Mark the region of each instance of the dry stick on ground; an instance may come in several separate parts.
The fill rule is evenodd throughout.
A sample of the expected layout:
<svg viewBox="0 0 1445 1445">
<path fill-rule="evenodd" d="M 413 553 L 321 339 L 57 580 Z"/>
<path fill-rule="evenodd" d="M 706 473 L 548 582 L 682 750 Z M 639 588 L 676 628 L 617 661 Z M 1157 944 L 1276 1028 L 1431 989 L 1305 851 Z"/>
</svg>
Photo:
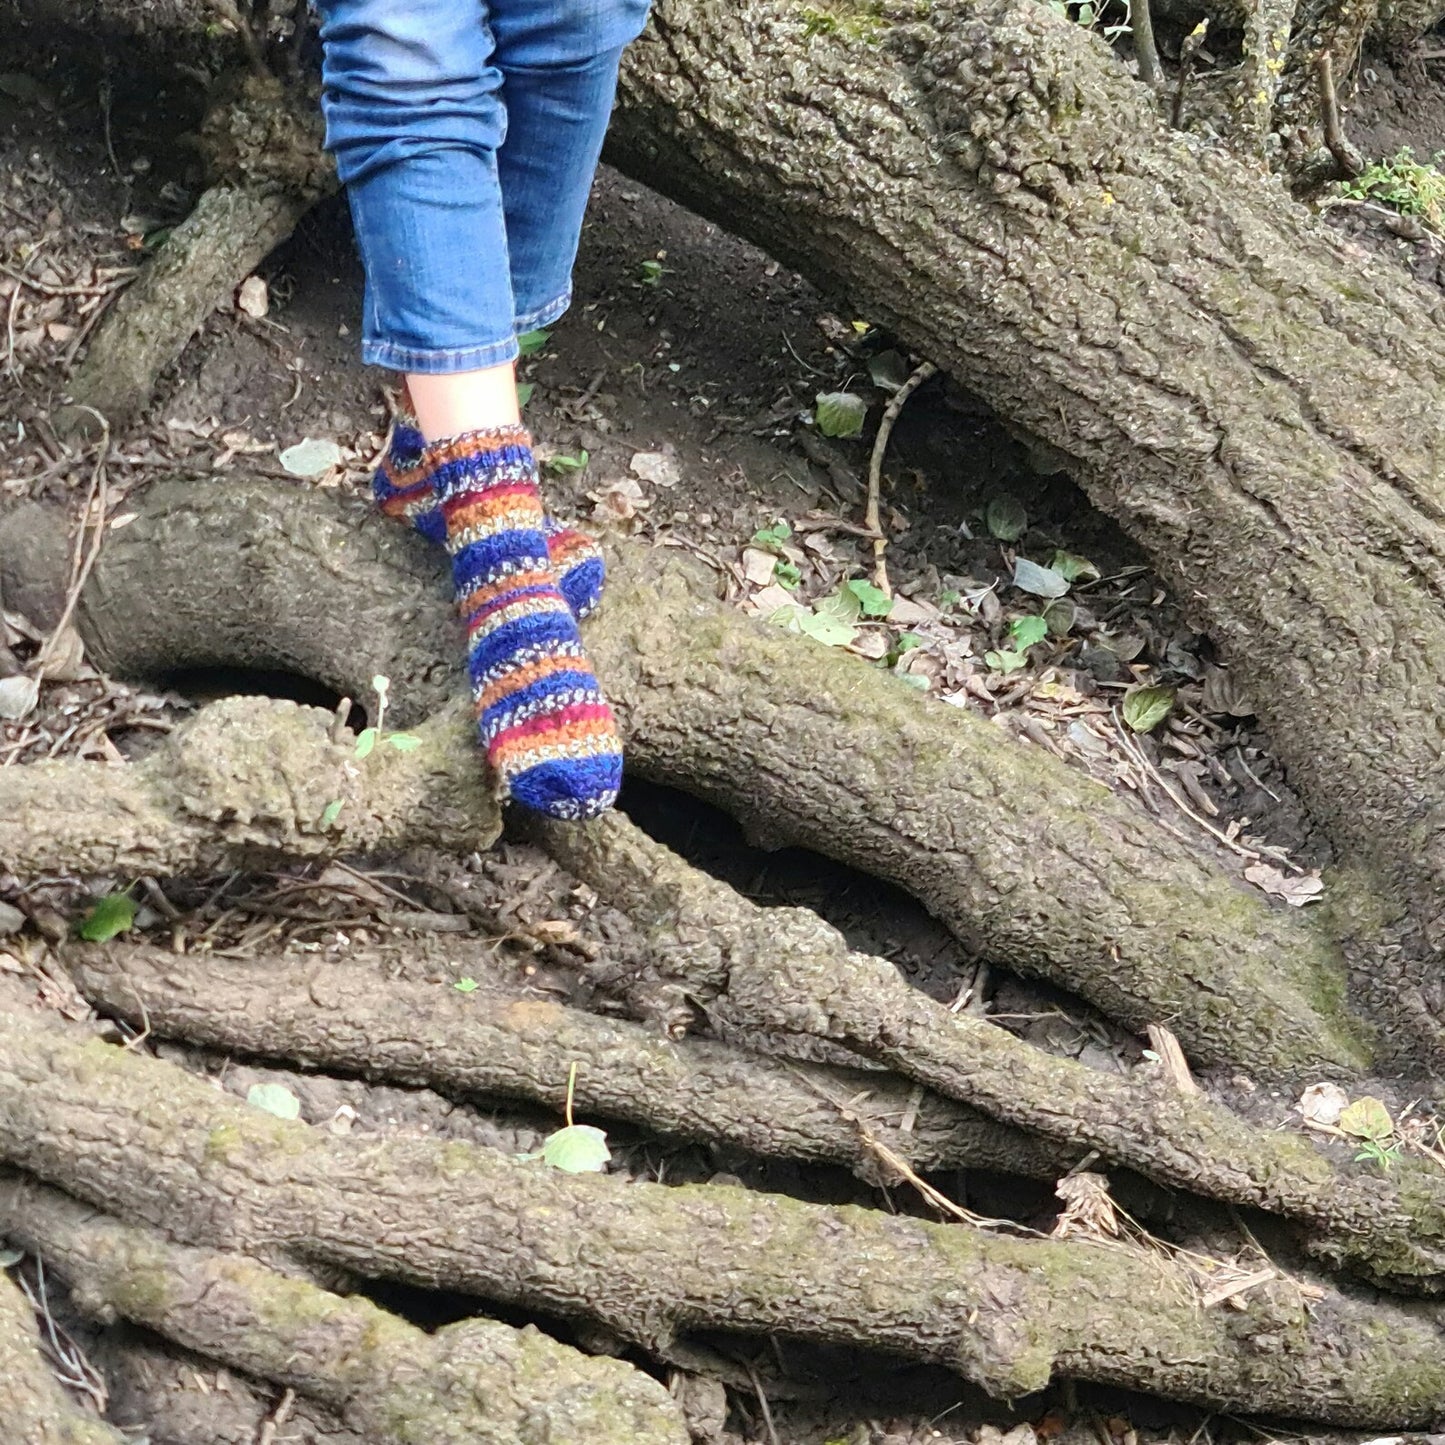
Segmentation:
<svg viewBox="0 0 1445 1445">
<path fill-rule="evenodd" d="M 1150 1083 L 1108 1074 L 1042 1052 L 986 1022 L 953 1013 L 910 987 L 890 963 L 850 951 L 842 936 L 806 909 L 760 908 L 685 862 L 616 813 L 585 827 L 545 823 L 537 831 L 557 860 L 650 933 L 659 972 L 683 980 L 719 1014 L 741 1028 L 814 1035 L 845 1045 L 941 1093 L 1065 1146 L 1097 1149 L 1105 1158 L 1168 1185 L 1278 1213 L 1313 1227 L 1315 1251 L 1333 1262 L 1345 1261 L 1404 1287 L 1445 1287 L 1445 1178 L 1429 1166 L 1402 1162 L 1389 1176 L 1333 1163 L 1309 1140 L 1246 1123 L 1222 1107 L 1180 1093 L 1165 1079 Z"/>
<path fill-rule="evenodd" d="M 1129 1028 L 1166 1021 L 1196 1062 L 1225 1062 L 1270 1076 L 1364 1067 L 1368 1033 L 1343 1010 L 1343 963 L 1322 929 L 1231 879 L 1215 864 L 1185 851 L 1137 807 L 1071 767 L 1012 740 L 981 716 L 924 699 L 889 674 L 745 618 L 713 600 L 713 583 L 667 553 L 629 544 L 614 549 L 608 600 L 585 637 L 627 731 L 629 766 L 646 777 L 687 789 L 729 810 L 766 843 L 808 846 L 905 887 L 976 951 L 1079 993 Z M 315 678 L 346 696 L 366 696 L 374 672 L 390 676 L 393 714 L 400 726 L 451 699 L 461 647 L 437 562 L 419 539 L 332 496 L 264 482 L 231 486 L 156 485 L 134 505 L 137 520 L 110 538 L 82 601 L 77 624 L 97 665 L 127 677 L 204 664 L 277 669 Z M 29 522 L 17 534 L 0 522 L 0 572 L 36 554 Z"/>
<path fill-rule="evenodd" d="M 9 1276 L 0 1270 L 0 1439 L 18 1445 L 124 1445 L 124 1439 L 118 1432 L 71 1399 L 62 1388 L 41 1352 L 40 1335 L 30 1304 Z M 10 1237 L 5 1219 L 0 1218 L 0 1239 Z"/>
<path fill-rule="evenodd" d="M 1192 1279 L 1147 1250 L 1085 1242 L 1019 1240 L 853 1208 L 829 1208 L 725 1186 L 672 1187 L 561 1172 L 452 1141 L 342 1139 L 238 1103 L 172 1066 L 17 1015 L 0 1015 L 0 1157 L 75 1197 L 193 1245 L 267 1259 L 280 1255 L 595 1320 L 643 1346 L 691 1329 L 760 1332 L 870 1348 L 949 1367 L 996 1395 L 1015 1399 L 1058 1376 L 1117 1384 L 1211 1405 L 1342 1424 L 1407 1427 L 1438 1419 L 1445 1408 L 1445 1365 L 1433 1315 L 1390 1303 L 1360 1302 L 1275 1278 L 1233 1301 L 1240 1308 L 1205 1310 Z"/>
<path fill-rule="evenodd" d="M 213 704 L 168 735 L 145 761 L 127 768 L 45 761 L 5 771 L 0 786 L 0 860 L 6 870 L 32 877 L 57 872 L 155 874 L 269 865 L 278 859 L 322 858 L 435 837 L 465 848 L 486 848 L 500 833 L 500 814 L 474 750 L 465 717 L 447 715 L 417 730 L 423 746 L 403 752 L 382 741 L 365 759 L 358 759 L 354 742 L 332 743 L 328 712 L 268 699 L 233 697 Z"/>
<path fill-rule="evenodd" d="M 519 1330 L 488 1319 L 469 1319 L 428 1334 L 356 1295 L 344 1298 L 246 1259 L 173 1244 L 162 1234 L 125 1225 L 23 1175 L 0 1170 L 0 1232 L 48 1261 L 70 1284 L 74 1301 L 90 1314 L 117 1315 L 251 1376 L 277 1381 L 335 1412 L 343 1423 L 379 1445 L 408 1445 L 415 1441 L 514 1445 L 547 1421 L 546 1440 L 575 1445 L 684 1445 L 688 1437 L 677 1409 L 661 1385 L 619 1360 L 589 1357 L 532 1329 Z"/>
<path fill-rule="evenodd" d="M 870 457 L 864 523 L 873 535 L 872 546 L 874 561 L 874 584 L 888 596 L 892 595 L 885 562 L 886 536 L 882 527 L 880 508 L 882 467 L 888 443 L 895 424 L 908 400 L 917 389 L 937 373 L 938 367 L 925 360 L 911 373 L 888 403 L 882 415 Z"/>
<path fill-rule="evenodd" d="M 487 984 L 465 996 L 445 983 L 418 983 L 396 978 L 384 953 L 370 969 L 359 957 L 339 963 L 233 961 L 199 955 L 189 963 L 160 948 L 76 948 L 67 960 L 71 975 L 92 1006 L 165 1036 L 251 1056 L 305 1060 L 309 1065 L 457 1094 L 530 1099 L 560 1109 L 567 1095 L 569 1064 L 577 1063 L 575 1108 L 580 1117 L 629 1120 L 664 1135 L 719 1144 L 762 1156 L 842 1165 L 873 1181 L 880 1177 L 876 1158 L 841 1111 L 846 1107 L 885 1145 L 915 1169 L 986 1168 L 1050 1179 L 1072 1162 L 1067 1151 L 986 1119 L 966 1107 L 925 1093 L 906 1132 L 896 1126 L 909 1107 L 913 1087 L 887 1074 L 775 1061 L 697 1039 L 674 1043 L 636 1024 L 607 1019 Z M 425 939 L 404 946 L 412 967 L 427 953 Z"/>
<path fill-rule="evenodd" d="M 1364 168 L 1364 160 L 1344 134 L 1333 76 L 1333 64 L 1329 50 L 1324 50 L 1316 57 L 1316 70 L 1319 87 L 1323 132 L 1326 145 L 1335 159 L 1342 177 L 1350 178 L 1360 175 Z"/>
</svg>

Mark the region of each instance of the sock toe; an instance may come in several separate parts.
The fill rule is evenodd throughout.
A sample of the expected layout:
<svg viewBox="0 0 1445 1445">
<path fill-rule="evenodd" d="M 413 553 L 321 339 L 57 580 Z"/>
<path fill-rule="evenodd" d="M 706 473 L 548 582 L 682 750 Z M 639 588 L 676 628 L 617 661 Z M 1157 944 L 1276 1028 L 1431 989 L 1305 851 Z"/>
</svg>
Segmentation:
<svg viewBox="0 0 1445 1445">
<path fill-rule="evenodd" d="M 622 786 L 622 757 L 614 754 L 585 760 L 549 761 L 525 770 L 510 780 L 510 798 L 521 807 L 558 819 L 577 820 L 598 816 L 613 805 Z"/>
</svg>

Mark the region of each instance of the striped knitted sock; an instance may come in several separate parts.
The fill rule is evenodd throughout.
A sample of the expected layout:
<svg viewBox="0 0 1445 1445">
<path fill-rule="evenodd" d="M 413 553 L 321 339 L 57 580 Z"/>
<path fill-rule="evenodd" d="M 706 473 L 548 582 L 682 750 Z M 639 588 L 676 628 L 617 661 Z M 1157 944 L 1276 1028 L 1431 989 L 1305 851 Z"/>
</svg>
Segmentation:
<svg viewBox="0 0 1445 1445">
<path fill-rule="evenodd" d="M 594 816 L 613 804 L 622 780 L 622 753 L 614 720 L 584 652 L 575 621 L 556 584 L 549 560 L 535 464 L 526 430 L 515 426 L 465 434 L 425 446 L 414 469 L 397 471 L 392 479 L 401 494 L 429 484 L 452 565 L 457 601 L 468 632 L 468 665 L 481 739 L 498 780 L 500 796 L 548 816 L 573 819 Z"/>
<path fill-rule="evenodd" d="M 402 489 L 396 479 L 402 472 L 413 472 L 426 443 L 420 431 L 409 420 L 399 419 L 394 427 L 391 444 L 373 479 L 373 497 L 384 514 L 410 522 L 420 534 L 438 545 L 446 545 L 445 529 L 429 478 Z M 577 620 L 583 620 L 598 608 L 605 583 L 605 563 L 601 549 L 591 537 L 546 515 L 543 521 L 549 556 L 560 590 Z"/>
</svg>

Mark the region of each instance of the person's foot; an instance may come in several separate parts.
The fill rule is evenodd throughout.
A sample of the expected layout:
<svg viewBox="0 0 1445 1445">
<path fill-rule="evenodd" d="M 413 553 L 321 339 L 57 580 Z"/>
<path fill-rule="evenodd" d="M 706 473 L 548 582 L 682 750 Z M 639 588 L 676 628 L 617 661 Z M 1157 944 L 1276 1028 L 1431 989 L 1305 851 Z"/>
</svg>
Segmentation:
<svg viewBox="0 0 1445 1445">
<path fill-rule="evenodd" d="M 413 475 L 426 443 L 420 431 L 407 420 L 396 421 L 391 442 L 373 480 L 373 496 L 380 510 L 387 515 L 408 522 L 423 536 L 441 546 L 446 544 L 445 529 L 429 479 L 424 478 L 404 487 L 397 485 L 399 475 Z M 564 526 L 549 515 L 544 515 L 543 529 L 552 566 L 560 590 L 577 620 L 583 620 L 599 606 L 605 584 L 605 563 L 601 549 L 593 538 L 574 528 Z"/>
<path fill-rule="evenodd" d="M 468 635 L 468 664 L 481 740 L 498 779 L 500 795 L 547 816 L 576 819 L 593 816 L 612 806 L 622 782 L 622 750 L 615 723 L 581 643 L 575 619 L 553 573 L 528 432 L 520 426 L 468 433 L 424 446 L 413 468 L 394 471 L 389 481 L 396 497 L 420 498 L 429 488 L 437 520 L 429 523 L 451 555 L 455 592 Z"/>
</svg>

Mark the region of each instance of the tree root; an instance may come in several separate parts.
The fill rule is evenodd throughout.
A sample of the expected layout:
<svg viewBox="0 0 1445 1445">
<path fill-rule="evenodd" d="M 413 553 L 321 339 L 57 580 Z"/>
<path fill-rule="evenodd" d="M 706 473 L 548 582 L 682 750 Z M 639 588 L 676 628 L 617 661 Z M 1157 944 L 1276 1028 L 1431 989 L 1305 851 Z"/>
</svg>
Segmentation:
<svg viewBox="0 0 1445 1445">
<path fill-rule="evenodd" d="M 120 1433 L 67 1396 L 40 1351 L 40 1336 L 30 1304 L 8 1275 L 0 1270 L 0 1383 L 0 1439 L 22 1445 L 126 1445 Z M 6 1234 L 4 1222 L 0 1220 L 0 1238 Z"/>
<path fill-rule="evenodd" d="M 1369 1054 L 1361 1026 L 1343 1013 L 1343 969 L 1336 948 L 1297 913 L 1273 907 L 1161 832 L 1139 809 L 1063 763 L 1018 745 L 982 718 L 920 698 L 890 675 L 745 618 L 712 600 L 711 584 L 665 553 L 622 544 L 613 550 L 608 604 L 589 626 L 587 641 L 626 727 L 631 768 L 726 806 L 768 844 L 802 844 L 899 884 L 976 950 L 1078 993 L 1134 1030 L 1166 1019 L 1196 1061 L 1229 1063 L 1270 1077 L 1363 1066 Z M 263 482 L 217 487 L 159 484 L 136 505 L 137 521 L 109 537 L 77 613 L 90 655 L 107 670 L 134 677 L 205 665 L 278 669 L 317 679 L 344 696 L 364 695 L 373 672 L 390 676 L 397 721 L 426 715 L 452 696 L 458 640 L 433 559 L 419 541 L 330 496 Z M 20 571 L 29 546 L 0 524 L 0 570 Z"/>
<path fill-rule="evenodd" d="M 0 1178 L 0 1231 L 46 1259 L 69 1283 L 76 1304 L 105 1321 L 118 1315 L 252 1376 L 275 1380 L 334 1411 L 345 1425 L 381 1445 L 408 1445 L 417 1440 L 507 1445 L 530 1436 L 579 1445 L 686 1445 L 689 1435 L 665 1389 L 621 1361 L 584 1355 L 530 1328 L 518 1329 L 476 1317 L 427 1334 L 358 1296 L 343 1298 L 240 1257 L 174 1245 L 159 1234 L 119 1223 L 52 1189 L 13 1173 Z"/>
<path fill-rule="evenodd" d="M 576 1062 L 575 1106 L 585 1117 L 628 1120 L 667 1136 L 728 1146 L 758 1156 L 846 1166 L 870 1182 L 896 1182 L 898 1175 L 863 1133 L 915 1170 L 982 1168 L 1051 1180 L 1072 1162 L 1065 1151 L 982 1117 L 970 1108 L 927 1094 L 888 1075 L 801 1063 L 779 1063 L 701 1040 L 672 1043 L 641 1027 L 485 985 L 464 998 L 449 987 L 388 977 L 352 959 L 335 965 L 194 960 L 191 965 L 157 948 L 74 949 L 68 961 L 72 978 L 92 1006 L 162 1035 L 255 1057 L 282 1058 L 396 1083 L 428 1086 L 445 1094 L 524 1098 L 561 1110 L 568 1094 L 568 1066 Z"/>
<path fill-rule="evenodd" d="M 56 410 L 53 422 L 62 433 L 90 434 L 95 420 L 87 408 L 100 413 L 114 429 L 131 420 L 149 401 L 161 372 L 174 361 L 211 313 L 228 303 L 238 284 L 267 254 L 288 237 L 312 201 L 281 192 L 220 184 L 205 191 L 189 216 L 177 226 L 135 284 L 130 286 L 101 324 L 68 388 L 72 404 Z"/>
<path fill-rule="evenodd" d="M 1181 1094 L 1164 1079 L 1119 1078 L 1042 1052 L 988 1023 L 951 1012 L 910 987 L 889 962 L 851 952 L 842 936 L 807 909 L 760 908 L 681 860 L 616 813 L 585 827 L 549 823 L 538 827 L 551 853 L 602 897 L 651 931 L 659 974 L 676 978 L 740 1028 L 813 1035 L 844 1045 L 926 1086 L 1010 1124 L 1072 1148 L 1082 1145 L 1161 1183 L 1282 1214 L 1318 1231 L 1312 1248 L 1331 1263 L 1345 1262 L 1404 1288 L 1445 1288 L 1445 1181 L 1430 1167 L 1409 1165 L 1389 1178 L 1344 1170 L 1306 1139 L 1258 1128 L 1199 1096 Z"/>
<path fill-rule="evenodd" d="M 0 859 L 7 870 L 33 877 L 58 871 L 88 874 L 184 873 L 323 857 L 431 838 L 468 850 L 487 847 L 500 833 L 500 816 L 466 728 L 453 711 L 417 731 L 422 746 L 406 753 L 381 744 L 359 761 L 353 740 L 333 742 L 329 713 L 269 699 L 234 696 L 211 705 L 174 731 L 147 759 L 128 768 L 46 761 L 8 771 L 0 788 Z"/>
<path fill-rule="evenodd" d="M 996 1395 L 1015 1399 L 1058 1376 L 1115 1383 L 1218 1406 L 1338 1423 L 1409 1426 L 1438 1418 L 1445 1405 L 1445 1364 L 1432 1314 L 1308 1290 L 1278 1276 L 1235 1297 L 1236 1310 L 1205 1309 L 1191 1277 L 1147 1249 L 1087 1242 L 1022 1240 L 855 1209 L 822 1207 L 722 1186 L 671 1187 L 560 1173 L 453 1141 L 344 1141 L 231 1101 L 175 1068 L 94 1040 L 78 1044 L 33 1020 L 0 1017 L 0 1155 L 81 1200 L 111 1208 L 196 1246 L 274 1258 L 287 1256 L 593 1319 L 643 1346 L 688 1329 L 752 1330 L 877 1349 L 947 1366 Z M 191 1298 L 151 1270 L 149 1291 L 163 1311 Z M 217 1266 L 207 1279 L 249 1281 L 251 1264 Z M 38 1236 L 48 1212 L 30 1206 L 14 1212 Z"/>
</svg>

